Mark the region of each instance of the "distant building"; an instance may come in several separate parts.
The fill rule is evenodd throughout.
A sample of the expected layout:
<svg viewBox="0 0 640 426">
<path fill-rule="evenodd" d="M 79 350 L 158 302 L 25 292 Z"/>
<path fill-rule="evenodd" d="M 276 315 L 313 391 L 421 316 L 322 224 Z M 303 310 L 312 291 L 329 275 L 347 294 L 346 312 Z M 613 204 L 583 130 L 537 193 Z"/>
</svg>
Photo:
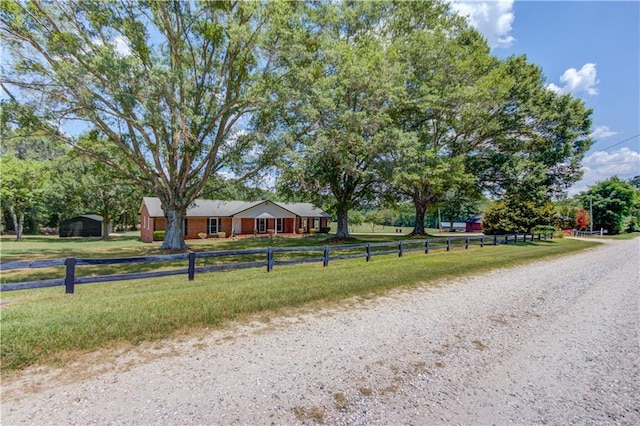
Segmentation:
<svg viewBox="0 0 640 426">
<path fill-rule="evenodd" d="M 482 217 L 478 216 L 479 217 L 473 217 L 469 218 L 465 221 L 466 225 L 466 232 L 482 232 L 483 229 L 482 224 Z"/>
<path fill-rule="evenodd" d="M 465 232 L 466 228 L 466 223 L 464 222 L 453 222 L 453 225 L 449 222 L 441 222 L 440 225 L 440 229 L 445 232 L 449 231 L 452 232 Z"/>
<path fill-rule="evenodd" d="M 102 237 L 102 231 L 103 217 L 99 215 L 81 215 L 70 219 L 62 220 L 59 225 L 59 237 Z"/>
</svg>

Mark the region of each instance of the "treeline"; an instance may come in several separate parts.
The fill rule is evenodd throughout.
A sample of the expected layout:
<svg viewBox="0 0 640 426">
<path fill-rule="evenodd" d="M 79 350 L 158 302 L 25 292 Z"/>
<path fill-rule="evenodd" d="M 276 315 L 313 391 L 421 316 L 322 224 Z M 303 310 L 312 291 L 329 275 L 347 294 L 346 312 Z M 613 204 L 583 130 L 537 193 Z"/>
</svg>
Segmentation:
<svg viewBox="0 0 640 426">
<path fill-rule="evenodd" d="M 1 77 L 7 101 L 3 106 L 3 131 L 17 138 L 41 134 L 93 160 L 84 175 L 111 174 L 112 179 L 101 180 L 109 190 L 124 189 L 114 198 L 143 193 L 159 197 L 168 220 L 163 249 L 185 249 L 182 225 L 188 207 L 197 197 L 222 198 L 228 187 L 275 176 L 278 196 L 312 202 L 327 209 L 337 218 L 337 238 L 349 238 L 348 211 L 410 203 L 414 212 L 413 234 L 424 234 L 425 214 L 439 203 L 459 204 L 489 194 L 504 201 L 506 212 L 519 205 L 536 217 L 534 224 L 545 224 L 549 202 L 581 177 L 580 162 L 591 144 L 591 111 L 578 99 L 548 90 L 541 70 L 521 55 L 502 59 L 492 55 L 485 39 L 442 1 L 310 2 L 90 2 L 75 0 L 52 4 L 40 1 L 5 0 L 0 8 L 0 30 L 8 60 Z M 63 125 L 75 119 L 93 129 L 82 137 L 69 137 Z M 5 200 L 7 208 L 23 203 L 15 193 Z M 92 190 L 78 197 L 98 199 Z M 95 190 L 100 184 L 81 184 L 77 184 Z"/>
</svg>

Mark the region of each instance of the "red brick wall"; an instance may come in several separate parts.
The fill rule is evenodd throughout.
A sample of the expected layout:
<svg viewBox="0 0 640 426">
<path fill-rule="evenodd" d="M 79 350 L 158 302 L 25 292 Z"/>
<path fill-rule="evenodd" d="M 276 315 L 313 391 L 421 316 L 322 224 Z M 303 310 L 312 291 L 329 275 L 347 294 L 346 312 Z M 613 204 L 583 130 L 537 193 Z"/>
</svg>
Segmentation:
<svg viewBox="0 0 640 426">
<path fill-rule="evenodd" d="M 153 242 L 153 219 L 149 217 L 149 213 L 147 208 L 145 204 L 142 209 L 140 216 L 140 237 L 141 241 L 146 242 Z"/>
</svg>

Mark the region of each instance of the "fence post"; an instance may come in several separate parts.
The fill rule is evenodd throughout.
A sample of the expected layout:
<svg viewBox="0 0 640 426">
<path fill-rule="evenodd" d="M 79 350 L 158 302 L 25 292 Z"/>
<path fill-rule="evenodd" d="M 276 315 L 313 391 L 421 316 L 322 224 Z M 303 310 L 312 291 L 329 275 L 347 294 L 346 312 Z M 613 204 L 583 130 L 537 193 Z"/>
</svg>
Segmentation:
<svg viewBox="0 0 640 426">
<path fill-rule="evenodd" d="M 398 245 L 398 256 L 401 257 L 403 256 L 403 244 L 401 240 Z"/>
<path fill-rule="evenodd" d="M 508 234 L 505 234 L 505 242 L 503 243 L 508 244 Z"/>
<path fill-rule="evenodd" d="M 429 252 L 429 239 L 426 239 L 425 244 L 425 254 L 428 254 Z"/>
<path fill-rule="evenodd" d="M 553 239 L 553 232 L 550 232 L 549 235 L 550 235 L 550 239 Z"/>
<path fill-rule="evenodd" d="M 371 247 L 370 243 L 367 243 L 366 250 L 366 262 L 369 262 L 371 258 Z"/>
<path fill-rule="evenodd" d="M 450 237 L 447 237 L 447 244 L 446 251 L 450 251 Z"/>
<path fill-rule="evenodd" d="M 493 243 L 494 246 L 497 245 L 497 234 L 494 234 Z"/>
<path fill-rule="evenodd" d="M 481 248 L 484 247 L 484 237 L 482 234 L 480 241 L 480 246 Z"/>
<path fill-rule="evenodd" d="M 268 248 L 267 253 L 267 272 L 271 272 L 273 268 L 273 250 L 272 248 Z"/>
<path fill-rule="evenodd" d="M 65 294 L 73 294 L 74 292 L 75 276 L 75 272 L 76 258 L 66 258 L 65 261 L 66 268 L 65 281 Z"/>
<path fill-rule="evenodd" d="M 470 237 L 466 236 L 465 245 L 465 249 L 468 249 L 469 243 L 469 238 Z"/>
<path fill-rule="evenodd" d="M 323 259 L 323 266 L 326 267 L 328 266 L 329 262 L 329 248 L 328 246 L 324 246 Z"/>
<path fill-rule="evenodd" d="M 188 255 L 188 278 L 189 282 L 194 280 L 195 272 L 195 265 L 196 253 L 191 251 Z"/>
</svg>

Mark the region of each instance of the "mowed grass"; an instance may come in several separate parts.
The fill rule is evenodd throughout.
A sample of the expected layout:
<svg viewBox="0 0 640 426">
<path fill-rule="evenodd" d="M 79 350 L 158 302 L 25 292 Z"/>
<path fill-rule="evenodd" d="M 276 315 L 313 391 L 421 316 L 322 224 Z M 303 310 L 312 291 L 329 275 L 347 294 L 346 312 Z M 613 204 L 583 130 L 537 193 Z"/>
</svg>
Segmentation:
<svg viewBox="0 0 640 426">
<path fill-rule="evenodd" d="M 0 241 L 1 263 L 14 261 L 32 261 L 48 259 L 61 259 L 69 257 L 82 258 L 125 258 L 163 255 L 169 252 L 159 250 L 161 242 L 147 243 L 139 242 L 137 233 L 129 233 L 122 235 L 118 235 L 108 240 L 96 238 L 61 239 L 56 236 L 26 236 L 24 240 L 19 242 L 4 236 Z M 371 235 L 359 235 L 347 242 L 331 240 L 332 235 L 317 234 L 300 238 L 276 237 L 255 237 L 236 239 L 199 239 L 187 241 L 190 250 L 197 252 L 250 249 L 271 247 L 276 248 L 283 248 L 332 245 L 350 245 L 368 242 L 391 242 L 409 238 L 404 234 L 392 235 L 375 234 Z M 76 272 L 77 277 L 145 272 L 150 271 L 184 269 L 188 265 L 185 260 L 145 263 L 135 263 L 77 267 Z M 3 271 L 0 275 L 0 284 L 63 278 L 65 274 L 65 267 L 63 266 L 44 268 L 29 268 Z M 267 254 L 239 255 L 216 258 L 200 258 L 196 260 L 196 267 L 225 263 L 264 261 Z M 278 253 L 277 260 L 290 260 L 321 256 L 320 252 L 308 252 L 296 253 Z M 463 234 L 457 235 L 464 238 Z M 341 254 L 349 254 L 345 251 Z"/>
<path fill-rule="evenodd" d="M 426 285 L 448 278 L 475 274 L 497 268 L 506 267 L 574 252 L 595 246 L 597 242 L 566 239 L 548 241 L 521 243 L 516 245 L 457 248 L 449 252 L 442 250 L 426 254 L 418 252 L 407 253 L 401 259 L 395 255 L 375 256 L 369 264 L 362 259 L 334 261 L 326 268 L 316 264 L 277 267 L 269 274 L 264 268 L 202 274 L 197 274 L 195 281 L 189 282 L 186 276 L 175 276 L 151 279 L 110 283 L 78 285 L 74 295 L 66 295 L 62 287 L 2 292 L 2 336 L 0 344 L 2 376 L 35 364 L 63 365 L 82 352 L 167 338 L 199 329 L 223 326 L 232 320 L 243 320 L 256 313 L 265 318 L 280 314 L 290 307 L 324 307 L 355 296 L 370 297 L 390 289 Z"/>
</svg>

